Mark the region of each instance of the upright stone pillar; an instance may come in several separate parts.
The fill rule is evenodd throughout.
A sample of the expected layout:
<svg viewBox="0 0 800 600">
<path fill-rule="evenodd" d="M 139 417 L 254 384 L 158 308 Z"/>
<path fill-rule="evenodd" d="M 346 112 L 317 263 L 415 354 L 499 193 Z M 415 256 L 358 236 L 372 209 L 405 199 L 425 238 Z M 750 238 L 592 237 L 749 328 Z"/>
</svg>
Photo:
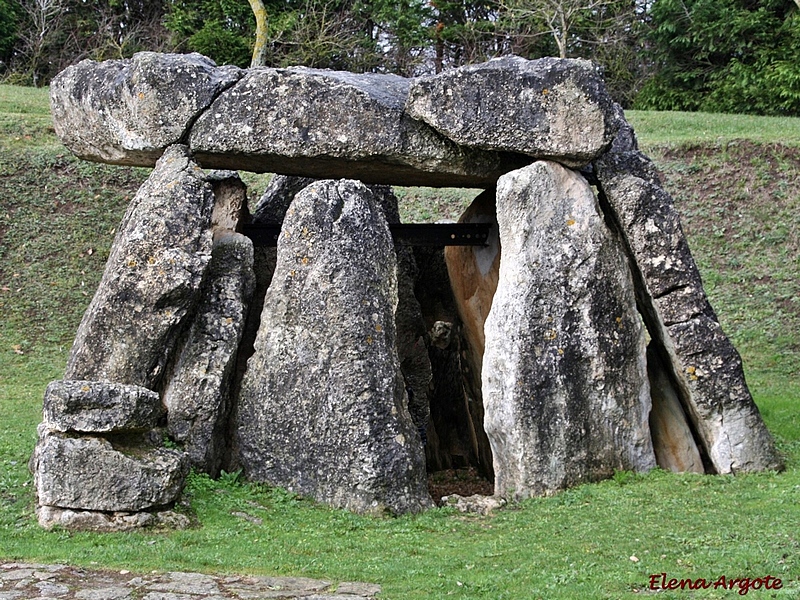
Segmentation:
<svg viewBox="0 0 800 600">
<path fill-rule="evenodd" d="M 740 356 L 723 331 L 703 289 L 701 278 L 682 230 L 679 216 L 669 195 L 660 185 L 655 167 L 649 159 L 638 151 L 635 135 L 629 125 L 625 124 L 612 149 L 595 163 L 599 186 L 611 220 L 615 225 L 628 250 L 637 281 L 640 306 L 669 382 L 697 436 L 697 444 L 707 457 L 710 469 L 719 473 L 731 473 L 783 468 L 782 462 L 746 384 Z"/>
<path fill-rule="evenodd" d="M 249 479 L 272 483 L 331 505 L 361 512 L 416 512 L 433 505 L 427 493 L 423 449 L 411 419 L 396 350 L 395 315 L 397 292 L 396 261 L 392 239 L 383 213 L 369 188 L 355 181 L 319 181 L 306 188 L 294 198 L 285 218 L 279 242 L 276 270 L 264 302 L 260 330 L 242 383 L 237 421 L 239 462 Z"/>
<path fill-rule="evenodd" d="M 214 202 L 213 187 L 202 170 L 194 162 L 185 146 L 176 145 L 168 148 L 130 205 L 120 225 L 99 287 L 82 319 L 67 364 L 65 379 L 104 380 L 156 389 L 187 316 L 197 303 L 197 294 L 211 256 L 212 240 L 210 225 Z"/>
<path fill-rule="evenodd" d="M 552 162 L 538 162 L 500 178 L 497 190 L 497 215 L 503 252 L 497 290 L 486 322 L 483 379 L 486 430 L 492 445 L 495 474 L 495 494 L 519 498 L 550 493 L 560 489 L 609 476 L 617 469 L 646 470 L 656 466 L 648 425 L 650 400 L 646 369 L 644 331 L 636 309 L 632 280 L 621 249 L 606 227 L 591 189 L 582 176 Z"/>
</svg>

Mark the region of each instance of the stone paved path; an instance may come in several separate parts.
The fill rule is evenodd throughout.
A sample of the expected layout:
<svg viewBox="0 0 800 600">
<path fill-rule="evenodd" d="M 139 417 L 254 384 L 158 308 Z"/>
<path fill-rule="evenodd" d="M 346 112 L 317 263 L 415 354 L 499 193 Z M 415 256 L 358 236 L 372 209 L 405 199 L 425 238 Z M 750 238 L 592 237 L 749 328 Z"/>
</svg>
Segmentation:
<svg viewBox="0 0 800 600">
<path fill-rule="evenodd" d="M 212 576 L 199 573 L 170 572 L 166 573 L 136 574 L 125 571 L 93 570 L 63 565 L 49 565 L 14 563 L 0 563 L 0 600 L 237 600 L 285 599 L 324 600 L 372 600 L 380 591 L 380 586 L 354 582 L 334 583 L 329 581 L 301 578 L 241 576 Z"/>
</svg>

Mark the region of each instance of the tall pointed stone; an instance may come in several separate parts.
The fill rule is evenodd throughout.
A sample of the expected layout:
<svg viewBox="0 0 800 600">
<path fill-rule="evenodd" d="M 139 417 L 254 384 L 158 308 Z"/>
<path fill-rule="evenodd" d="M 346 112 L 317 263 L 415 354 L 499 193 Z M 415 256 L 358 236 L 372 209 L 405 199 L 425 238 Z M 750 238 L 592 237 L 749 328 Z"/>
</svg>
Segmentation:
<svg viewBox="0 0 800 600">
<path fill-rule="evenodd" d="M 131 203 L 120 225 L 98 289 L 82 319 L 70 354 L 64 379 L 100 380 L 141 386 L 156 389 L 187 314 L 196 304 L 198 291 L 211 255 L 212 237 L 209 227 L 214 203 L 213 188 L 202 171 L 194 162 L 185 146 L 177 145 L 169 147 Z"/>
<path fill-rule="evenodd" d="M 611 151 L 594 163 L 599 186 L 611 220 L 625 241 L 637 283 L 640 308 L 650 333 L 658 348 L 683 408 L 697 433 L 698 445 L 707 456 L 714 470 L 720 474 L 783 468 L 769 433 L 747 387 L 740 356 L 723 331 L 703 289 L 701 278 L 682 230 L 679 216 L 669 195 L 660 185 L 655 167 L 649 159 L 638 151 L 635 135 L 629 125 L 625 124 Z"/>
<path fill-rule="evenodd" d="M 427 492 L 422 446 L 410 416 L 396 349 L 395 316 L 397 301 L 396 259 L 388 224 L 371 191 L 361 183 L 346 181 L 318 181 L 297 194 L 287 213 L 279 241 L 276 270 L 265 299 L 259 334 L 242 383 L 237 421 L 239 463 L 251 480 L 268 482 L 332 505 L 360 512 L 416 512 L 432 505 Z"/>
<path fill-rule="evenodd" d="M 623 254 L 604 222 L 591 189 L 583 177 L 555 163 L 538 162 L 500 178 L 497 191 L 497 216 L 503 253 L 497 290 L 485 327 L 485 353 L 483 363 L 483 385 L 486 430 L 492 445 L 495 473 L 495 494 L 519 498 L 550 493 L 569 486 L 610 476 L 616 469 L 646 470 L 656 465 L 647 421 L 650 405 L 645 358 L 645 338 L 635 304 L 632 280 Z"/>
</svg>

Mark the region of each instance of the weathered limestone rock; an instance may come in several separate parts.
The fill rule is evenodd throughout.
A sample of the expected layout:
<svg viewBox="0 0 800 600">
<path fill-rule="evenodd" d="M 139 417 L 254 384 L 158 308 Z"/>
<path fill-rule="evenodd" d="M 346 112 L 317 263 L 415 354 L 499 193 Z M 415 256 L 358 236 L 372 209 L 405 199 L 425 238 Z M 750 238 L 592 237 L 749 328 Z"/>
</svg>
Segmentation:
<svg viewBox="0 0 800 600">
<path fill-rule="evenodd" d="M 152 513 L 144 512 L 134 512 L 110 513 L 94 511 L 83 511 L 47 506 L 39 506 L 36 511 L 39 525 L 43 528 L 49 530 L 55 527 L 60 527 L 71 530 L 105 532 L 131 531 L 155 524 L 155 518 Z"/>
<path fill-rule="evenodd" d="M 486 346 L 483 364 L 484 425 L 492 445 L 495 473 L 495 495 L 518 498 L 549 493 L 559 489 L 612 475 L 615 469 L 643 471 L 656 466 L 647 420 L 651 405 L 646 372 L 644 332 L 635 306 L 632 280 L 623 253 L 607 229 L 588 183 L 578 174 L 551 162 L 539 162 L 499 179 L 497 191 L 497 212 L 503 256 L 497 290 L 485 327 Z"/>
<path fill-rule="evenodd" d="M 365 182 L 410 185 L 461 185 L 474 187 L 492 184 L 500 174 L 525 163 L 523 157 L 460 147 L 423 124 L 406 116 L 403 109 L 410 84 L 409 80 L 393 75 L 358 74 L 293 67 L 285 69 L 251 68 L 237 84 L 225 92 L 198 118 L 191 131 L 189 144 L 201 164 L 208 167 L 240 169 L 324 178 L 357 178 Z"/>
<path fill-rule="evenodd" d="M 225 235 L 236 230 L 241 220 L 247 211 L 247 187 L 236 171 L 212 171 L 206 175 L 206 180 L 211 184 L 215 201 L 211 217 L 211 227 L 215 241 L 219 235 Z"/>
<path fill-rule="evenodd" d="M 649 422 L 657 464 L 663 469 L 675 472 L 692 472 L 701 474 L 705 472 L 701 456 L 695 442 L 694 437 L 679 399 L 670 380 L 668 372 L 657 355 L 654 344 L 648 345 L 647 358 L 647 366 L 651 392 L 652 406 Z"/>
<path fill-rule="evenodd" d="M 201 290 L 197 311 L 171 378 L 163 393 L 164 403 L 168 410 L 167 428 L 171 438 L 182 444 L 194 468 L 214 475 L 218 474 L 226 446 L 227 420 L 231 407 L 230 392 L 231 378 L 235 371 L 236 356 L 247 314 L 247 308 L 254 286 L 252 241 L 240 234 L 229 232 L 219 236 L 214 245 L 206 279 Z"/>
<path fill-rule="evenodd" d="M 240 464 L 250 479 L 269 482 L 338 507 L 363 512 L 415 512 L 433 505 L 427 493 L 422 447 L 410 417 L 396 352 L 394 312 L 397 302 L 396 260 L 388 226 L 370 190 L 355 181 L 325 181 L 312 184 L 295 197 L 287 214 L 279 242 L 277 268 L 265 300 L 259 335 L 241 387 L 237 425 Z"/>
<path fill-rule="evenodd" d="M 719 474 L 783 468 L 773 443 L 746 385 L 740 357 L 723 332 L 703 290 L 701 279 L 681 228 L 679 216 L 670 197 L 660 186 L 655 168 L 649 160 L 637 150 L 635 136 L 628 127 L 609 153 L 594 164 L 603 199 L 610 216 L 628 248 L 637 281 L 639 305 L 650 333 L 664 358 L 684 409 L 698 437 L 697 444 Z"/>
<path fill-rule="evenodd" d="M 450 139 L 466 147 L 521 153 L 538 158 L 548 158 L 573 167 L 583 166 L 598 156 L 611 144 L 618 126 L 611 97 L 607 93 L 601 74 L 591 62 L 582 60 L 547 58 L 531 61 L 515 56 L 509 56 L 446 71 L 437 75 L 413 80 L 405 111 L 412 117 L 423 121 Z"/>
<path fill-rule="evenodd" d="M 189 466 L 184 454 L 167 448 L 144 448 L 137 443 L 129 453 L 115 449 L 109 441 L 100 437 L 70 437 L 63 434 L 41 430 L 39 440 L 32 459 L 35 484 L 40 505 L 71 509 L 114 512 L 119 511 L 135 512 L 172 503 L 177 499 L 182 489 Z"/>
<path fill-rule="evenodd" d="M 165 413 L 160 397 L 157 393 L 142 387 L 106 382 L 88 381 L 60 380 L 51 382 L 46 389 L 43 406 L 44 424 L 52 430 L 63 432 L 99 432 L 146 431 L 156 427 Z"/>
<path fill-rule="evenodd" d="M 153 166 L 167 146 L 181 142 L 197 115 L 209 106 L 215 97 L 241 77 L 243 71 L 233 66 L 217 67 L 213 61 L 198 54 L 164 54 L 141 51 L 129 59 L 98 62 L 86 60 L 67 68 L 54 78 L 50 85 L 51 106 L 55 130 L 60 139 L 76 156 L 94 161 L 145 166 Z"/>
<path fill-rule="evenodd" d="M 267 187 L 253 210 L 252 219 L 254 223 L 282 225 L 286 213 L 291 202 L 300 191 L 315 181 L 315 178 L 278 175 L 274 175 L 270 181 Z"/>
<path fill-rule="evenodd" d="M 105 532 L 113 532 L 130 531 L 147 527 L 159 527 L 173 529 L 187 529 L 191 524 L 189 518 L 182 514 L 171 511 L 149 512 L 114 512 L 84 511 L 47 506 L 39 506 L 36 511 L 39 525 L 47 530 L 57 527 L 70 530 Z"/>
<path fill-rule="evenodd" d="M 195 305 L 198 290 L 211 254 L 212 236 L 209 229 L 214 199 L 212 187 L 203 173 L 189 157 L 187 148 L 177 145 L 168 149 L 131 203 L 118 231 L 99 287 L 80 324 L 68 361 L 65 378 L 112 381 L 155 389 L 185 316 Z"/>
<path fill-rule="evenodd" d="M 493 511 L 506 505 L 506 499 L 491 496 L 487 496 L 476 494 L 466 497 L 461 496 L 457 494 L 442 497 L 442 503 L 446 506 L 453 507 L 460 512 L 467 513 L 473 513 L 483 515 L 488 515 Z"/>
</svg>

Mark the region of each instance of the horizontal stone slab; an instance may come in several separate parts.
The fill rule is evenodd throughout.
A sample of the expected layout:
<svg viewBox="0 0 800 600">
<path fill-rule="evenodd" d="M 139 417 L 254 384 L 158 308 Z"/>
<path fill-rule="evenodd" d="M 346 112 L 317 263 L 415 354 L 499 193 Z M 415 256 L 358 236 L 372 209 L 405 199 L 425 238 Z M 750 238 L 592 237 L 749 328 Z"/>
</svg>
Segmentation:
<svg viewBox="0 0 800 600">
<path fill-rule="evenodd" d="M 64 432 L 100 432 L 145 431 L 156 427 L 159 421 L 166 413 L 158 393 L 139 386 L 97 381 L 64 380 L 50 382 L 45 392 L 43 405 L 44 423 L 50 428 Z"/>
<path fill-rule="evenodd" d="M 80 158 L 101 162 L 139 166 L 153 166 L 166 147 L 181 141 L 196 116 L 209 106 L 219 93 L 241 77 L 243 71 L 233 66 L 217 67 L 213 61 L 198 54 L 168 54 L 141 52 L 129 59 L 100 62 L 85 60 L 62 71 L 50 84 L 51 110 L 56 133 L 67 148 Z"/>
<path fill-rule="evenodd" d="M 465 147 L 520 153 L 537 158 L 546 158 L 574 167 L 580 167 L 600 155 L 612 142 L 619 126 L 619 120 L 599 70 L 588 60 L 545 58 L 532 61 L 515 56 L 508 56 L 479 64 L 446 71 L 438 75 L 419 78 L 413 81 L 406 106 L 407 114 L 428 124 L 448 138 Z"/>
<path fill-rule="evenodd" d="M 286 69 L 257 68 L 249 70 L 239 82 L 220 96 L 198 119 L 191 131 L 189 145 L 203 167 L 243 169 L 258 172 L 273 172 L 327 179 L 351 178 L 370 183 L 416 185 L 480 187 L 492 184 L 503 173 L 525 162 L 522 157 L 461 147 L 405 114 L 403 109 L 411 81 L 395 75 L 359 74 L 294 67 Z"/>
<path fill-rule="evenodd" d="M 51 86 L 51 103 L 56 132 L 67 147 L 80 158 L 117 164 L 152 166 L 170 143 L 186 142 L 201 167 L 269 172 L 323 178 L 347 178 L 383 184 L 472 187 L 491 187 L 501 175 L 530 163 L 532 158 L 547 158 L 571 166 L 583 166 L 606 149 L 616 132 L 618 119 L 599 73 L 589 62 L 577 60 L 505 58 L 452 70 L 438 76 L 414 79 L 382 74 L 360 74 L 295 67 L 281 69 L 220 67 L 201 55 L 140 53 L 121 61 L 83 61 L 58 74 Z"/>
</svg>

